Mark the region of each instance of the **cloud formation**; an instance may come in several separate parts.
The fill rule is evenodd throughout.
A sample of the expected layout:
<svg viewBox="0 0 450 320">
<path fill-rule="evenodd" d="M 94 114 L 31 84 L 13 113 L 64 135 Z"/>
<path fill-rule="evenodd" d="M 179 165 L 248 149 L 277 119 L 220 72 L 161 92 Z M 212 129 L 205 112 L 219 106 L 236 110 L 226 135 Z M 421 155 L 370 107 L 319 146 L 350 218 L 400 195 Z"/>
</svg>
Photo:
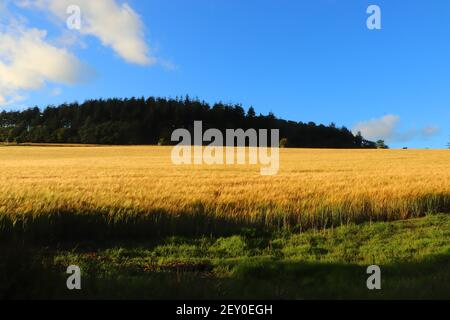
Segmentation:
<svg viewBox="0 0 450 320">
<path fill-rule="evenodd" d="M 400 122 L 400 115 L 386 115 L 380 118 L 360 122 L 355 125 L 352 130 L 355 134 L 359 132 L 367 139 L 375 141 L 380 139 L 389 142 L 406 142 L 418 138 L 428 138 L 438 133 L 439 132 L 439 128 L 435 126 L 428 126 L 420 129 L 412 128 L 406 131 L 401 131 L 397 128 Z"/>
<path fill-rule="evenodd" d="M 150 50 L 145 41 L 144 32 L 144 26 L 138 14 L 126 3 L 112 0 L 9 0 L 4 2 L 0 0 L 0 106 L 6 106 L 25 99 L 26 91 L 40 89 L 48 83 L 71 85 L 83 82 L 93 76 L 93 71 L 76 57 L 68 48 L 75 43 L 83 43 L 80 36 L 87 35 L 97 37 L 104 46 L 110 47 L 120 57 L 130 63 L 141 65 L 150 65 L 156 63 L 156 59 L 150 55 Z M 15 4 L 17 8 L 39 10 L 49 13 L 49 18 L 56 17 L 56 21 L 61 23 L 61 37 L 52 41 L 48 39 L 46 30 L 28 27 L 25 19 L 18 12 L 14 14 L 8 10 L 8 4 Z M 67 29 L 66 22 L 70 15 L 68 8 L 75 5 L 81 9 L 81 29 L 74 32 Z"/>
<path fill-rule="evenodd" d="M 353 132 L 361 132 L 363 136 L 367 139 L 372 140 L 382 139 L 387 140 L 391 139 L 395 134 L 396 125 L 397 125 L 401 117 L 394 115 L 386 115 L 381 118 L 377 119 L 373 119 L 357 123 L 353 128 Z"/>
<path fill-rule="evenodd" d="M 23 100 L 23 91 L 39 89 L 47 82 L 53 82 L 65 84 L 75 84 L 84 81 L 91 73 L 88 67 L 82 63 L 72 54 L 63 48 L 59 48 L 46 41 L 46 31 L 34 28 L 27 28 L 17 25 L 9 25 L 0 29 L 0 105 L 8 105 L 18 101 Z"/>
<path fill-rule="evenodd" d="M 111 47 L 119 56 L 128 62 L 140 65 L 150 65 L 157 62 L 156 58 L 150 55 L 150 50 L 145 40 L 144 31 L 144 26 L 138 14 L 126 3 L 119 4 L 114 0 L 16 0 L 16 4 L 23 8 L 36 8 L 47 11 L 56 17 L 65 24 L 69 16 L 67 12 L 67 7 L 75 5 L 81 9 L 81 18 L 82 24 L 79 32 L 83 35 L 88 35 L 97 37 L 101 42 L 105 46 Z"/>
</svg>

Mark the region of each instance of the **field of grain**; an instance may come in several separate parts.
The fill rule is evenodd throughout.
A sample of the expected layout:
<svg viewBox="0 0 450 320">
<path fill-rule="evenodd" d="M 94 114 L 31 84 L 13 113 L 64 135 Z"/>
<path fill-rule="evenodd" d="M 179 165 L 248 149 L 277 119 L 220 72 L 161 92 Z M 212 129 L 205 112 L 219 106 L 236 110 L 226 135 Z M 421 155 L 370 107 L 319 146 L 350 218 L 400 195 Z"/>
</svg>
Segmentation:
<svg viewBox="0 0 450 320">
<path fill-rule="evenodd" d="M 273 176 L 260 176 L 260 165 L 202 166 L 189 165 L 179 166 L 171 164 L 171 147 L 73 147 L 20 146 L 14 147 L 0 147 L 0 233 L 2 237 L 26 236 L 35 239 L 46 238 L 128 236 L 155 236 L 171 234 L 193 235 L 231 232 L 244 227 L 293 228 L 322 228 L 356 222 L 401 219 L 420 216 L 432 212 L 450 213 L 450 152 L 443 150 L 337 150 L 280 149 L 280 172 Z"/>
</svg>

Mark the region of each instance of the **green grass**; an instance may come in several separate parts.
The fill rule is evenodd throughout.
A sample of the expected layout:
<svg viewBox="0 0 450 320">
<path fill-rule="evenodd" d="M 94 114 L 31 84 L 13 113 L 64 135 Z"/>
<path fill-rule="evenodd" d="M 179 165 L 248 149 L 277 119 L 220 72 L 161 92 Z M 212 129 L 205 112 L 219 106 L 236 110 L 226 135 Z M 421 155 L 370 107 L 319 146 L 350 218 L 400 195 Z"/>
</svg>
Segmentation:
<svg viewBox="0 0 450 320">
<path fill-rule="evenodd" d="M 31 298 L 60 298 L 75 299 L 79 298 L 154 299 L 305 299 L 328 298 L 334 299 L 363 298 L 389 299 L 396 298 L 437 298 L 450 299 L 450 216 L 445 214 L 395 222 L 383 222 L 344 226 L 332 229 L 307 231 L 299 234 L 285 231 L 270 233 L 247 229 L 227 238 L 205 237 L 194 238 L 172 237 L 160 241 L 103 243 L 91 242 L 73 244 L 69 242 L 46 248 L 34 249 L 29 245 L 21 246 L 6 245 L 2 250 L 2 256 L 6 258 L 0 261 L 0 297 L 21 298 L 26 291 Z M 65 267 L 74 264 L 79 265 L 83 270 L 82 292 L 71 292 L 65 289 Z M 366 267 L 374 263 L 382 268 L 382 291 L 369 291 L 366 287 Z"/>
</svg>

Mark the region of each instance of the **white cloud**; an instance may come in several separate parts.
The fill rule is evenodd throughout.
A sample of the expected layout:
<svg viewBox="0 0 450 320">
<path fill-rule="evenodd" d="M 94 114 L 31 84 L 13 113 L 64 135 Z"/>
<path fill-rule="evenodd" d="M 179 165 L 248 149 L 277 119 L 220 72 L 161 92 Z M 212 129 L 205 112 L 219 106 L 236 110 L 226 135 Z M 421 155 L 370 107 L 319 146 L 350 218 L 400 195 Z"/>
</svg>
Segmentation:
<svg viewBox="0 0 450 320">
<path fill-rule="evenodd" d="M 353 127 L 353 132 L 360 132 L 366 139 L 373 140 L 383 139 L 384 140 L 390 140 L 395 134 L 396 125 L 399 123 L 400 117 L 396 115 L 386 115 L 381 118 L 377 119 L 373 119 L 366 121 L 360 122 Z"/>
<path fill-rule="evenodd" d="M 69 16 L 66 11 L 69 6 L 73 5 L 80 6 L 82 22 L 80 33 L 84 35 L 89 35 L 97 37 L 101 41 L 103 45 L 111 47 L 117 54 L 128 62 L 143 65 L 148 65 L 156 63 L 156 59 L 150 55 L 150 50 L 145 41 L 144 30 L 144 26 L 138 14 L 126 3 L 119 4 L 114 0 L 16 0 L 17 6 L 26 7 L 37 8 L 48 11 L 65 23 Z"/>
<path fill-rule="evenodd" d="M 385 115 L 383 117 L 357 123 L 353 128 L 353 133 L 361 132 L 364 138 L 374 141 L 381 139 L 390 142 L 406 142 L 416 138 L 428 138 L 438 133 L 439 132 L 439 128 L 435 126 L 430 126 L 420 129 L 413 128 L 406 131 L 399 131 L 398 126 L 400 122 L 400 116 L 396 115 Z"/>
<path fill-rule="evenodd" d="M 46 41 L 46 31 L 33 28 L 26 28 L 15 24 L 11 24 L 0 29 L 0 105 L 7 105 L 24 99 L 22 94 L 25 91 L 38 89 L 44 86 L 46 82 L 52 82 L 70 85 L 85 81 L 91 74 L 89 68 L 83 64 L 73 55 L 65 49 L 57 47 Z"/>
<path fill-rule="evenodd" d="M 438 127 L 434 126 L 428 126 L 424 128 L 423 127 L 422 132 L 423 136 L 428 137 L 432 136 L 438 133 L 439 133 L 440 129 Z"/>
<path fill-rule="evenodd" d="M 49 83 L 72 85 L 82 82 L 90 78 L 93 72 L 74 55 L 67 48 L 75 44 L 85 45 L 77 35 L 89 35 L 97 37 L 104 45 L 112 48 L 117 54 L 128 62 L 143 65 L 155 64 L 156 59 L 149 54 L 149 50 L 144 37 L 144 27 L 139 16 L 128 4 L 110 0 L 12 0 L 4 1 L 0 0 L 0 106 L 6 106 L 25 99 L 26 91 L 40 89 Z M 49 42 L 46 30 L 26 27 L 27 23 L 23 17 L 8 10 L 8 5 L 11 1 L 21 8 L 39 9 L 47 12 L 64 26 L 62 36 Z M 76 5 L 81 8 L 82 20 L 82 27 L 80 33 L 66 30 L 67 8 L 72 5 Z"/>
</svg>

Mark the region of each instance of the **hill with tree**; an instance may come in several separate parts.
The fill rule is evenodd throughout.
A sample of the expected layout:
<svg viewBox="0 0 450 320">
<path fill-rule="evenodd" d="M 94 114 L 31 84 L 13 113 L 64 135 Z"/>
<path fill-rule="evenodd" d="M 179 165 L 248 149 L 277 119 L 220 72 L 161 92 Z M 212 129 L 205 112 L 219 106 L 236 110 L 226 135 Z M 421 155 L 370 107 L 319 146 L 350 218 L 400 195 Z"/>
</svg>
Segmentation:
<svg viewBox="0 0 450 320">
<path fill-rule="evenodd" d="M 0 141 L 11 143 L 67 143 L 125 145 L 143 144 L 144 145 L 171 144 L 171 134 L 175 129 L 184 128 L 193 133 L 194 121 L 203 121 L 203 129 L 216 128 L 224 133 L 226 129 L 279 129 L 283 146 L 292 147 L 325 148 L 376 148 L 376 143 L 366 140 L 359 134 L 355 135 L 345 127 L 338 128 L 333 124 L 328 126 L 278 119 L 271 113 L 259 116 L 251 106 L 247 112 L 239 105 L 217 103 L 211 106 L 207 103 L 198 99 L 182 98 L 170 99 L 149 97 L 151 98 L 109 99 L 89 100 L 82 103 L 73 103 L 56 106 L 49 106 L 42 110 L 36 107 L 20 111 L 4 111 L 0 113 Z"/>
</svg>

